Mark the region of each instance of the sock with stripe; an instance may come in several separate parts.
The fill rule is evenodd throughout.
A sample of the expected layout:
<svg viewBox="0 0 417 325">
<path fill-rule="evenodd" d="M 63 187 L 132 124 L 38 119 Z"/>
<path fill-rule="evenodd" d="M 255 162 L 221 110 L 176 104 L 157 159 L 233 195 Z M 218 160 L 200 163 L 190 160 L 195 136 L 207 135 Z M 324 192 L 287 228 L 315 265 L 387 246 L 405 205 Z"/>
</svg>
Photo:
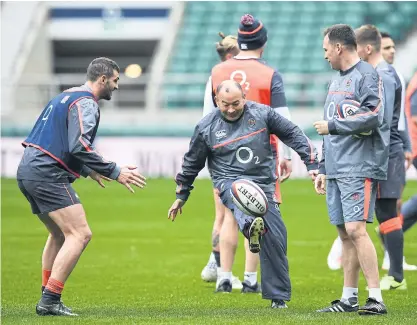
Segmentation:
<svg viewBox="0 0 417 325">
<path fill-rule="evenodd" d="M 43 290 L 42 301 L 47 304 L 48 304 L 60 301 L 61 295 L 64 288 L 64 283 L 61 282 L 52 278 L 49 278 L 49 279 L 46 286 L 44 292 Z"/>
<path fill-rule="evenodd" d="M 404 278 L 403 267 L 403 262 L 404 238 L 401 220 L 398 216 L 381 223 L 380 228 L 381 233 L 384 235 L 384 239 L 385 247 L 388 253 L 390 260 L 390 264 L 389 275 L 394 277 L 395 281 L 402 282 Z"/>
<path fill-rule="evenodd" d="M 42 272 L 42 283 L 41 292 L 43 293 L 44 290 L 50 277 L 52 271 L 50 270 L 43 269 Z"/>
</svg>

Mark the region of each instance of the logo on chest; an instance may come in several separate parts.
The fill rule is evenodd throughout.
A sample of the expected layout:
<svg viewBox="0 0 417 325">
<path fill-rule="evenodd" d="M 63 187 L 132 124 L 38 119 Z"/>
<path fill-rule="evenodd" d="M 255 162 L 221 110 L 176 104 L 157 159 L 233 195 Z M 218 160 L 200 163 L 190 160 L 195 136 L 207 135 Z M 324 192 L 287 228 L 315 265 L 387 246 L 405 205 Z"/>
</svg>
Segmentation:
<svg viewBox="0 0 417 325">
<path fill-rule="evenodd" d="M 253 118 L 249 118 L 247 122 L 248 123 L 248 127 L 252 128 L 255 127 L 256 123 L 256 120 Z"/>
<path fill-rule="evenodd" d="M 226 130 L 218 130 L 220 131 L 216 131 L 215 134 L 217 140 L 219 140 L 227 136 Z"/>
</svg>

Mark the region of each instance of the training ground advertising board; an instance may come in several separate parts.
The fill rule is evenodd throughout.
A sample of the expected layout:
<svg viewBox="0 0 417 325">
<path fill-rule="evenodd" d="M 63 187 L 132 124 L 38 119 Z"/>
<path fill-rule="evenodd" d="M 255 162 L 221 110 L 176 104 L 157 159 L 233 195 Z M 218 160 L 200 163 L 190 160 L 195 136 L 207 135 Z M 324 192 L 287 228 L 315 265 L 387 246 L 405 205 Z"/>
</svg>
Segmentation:
<svg viewBox="0 0 417 325">
<path fill-rule="evenodd" d="M 183 155 L 187 151 L 190 139 L 186 138 L 127 137 L 102 137 L 97 139 L 96 146 L 98 150 L 105 158 L 116 162 L 120 165 L 129 164 L 134 164 L 138 166 L 139 172 L 148 177 L 162 177 L 173 178 L 180 169 Z M 21 144 L 22 138 L 12 137 L 1 137 L 1 176 L 13 178 L 16 174 L 17 167 L 20 161 L 23 151 Z M 304 165 L 297 154 L 293 152 L 293 169 L 292 178 L 307 178 L 308 176 Z M 407 179 L 417 179 L 417 172 L 412 166 L 407 173 Z M 313 141 L 313 143 L 321 155 L 321 141 Z M 200 172 L 199 177 L 208 177 L 209 175 L 206 168 Z"/>
</svg>

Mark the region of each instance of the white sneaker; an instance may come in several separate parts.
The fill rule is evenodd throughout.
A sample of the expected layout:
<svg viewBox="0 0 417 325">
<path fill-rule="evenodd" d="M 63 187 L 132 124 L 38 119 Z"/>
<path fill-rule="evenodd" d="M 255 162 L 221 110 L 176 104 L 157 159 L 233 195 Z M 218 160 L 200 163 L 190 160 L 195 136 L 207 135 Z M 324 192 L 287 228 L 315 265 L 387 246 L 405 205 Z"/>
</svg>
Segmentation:
<svg viewBox="0 0 417 325">
<path fill-rule="evenodd" d="M 241 290 L 243 287 L 242 283 L 239 278 L 233 275 L 232 276 L 232 289 L 239 290 Z"/>
<path fill-rule="evenodd" d="M 341 268 L 342 266 L 342 243 L 340 237 L 337 237 L 332 246 L 328 256 L 327 258 L 327 262 L 329 269 L 333 270 L 337 270 Z"/>
<path fill-rule="evenodd" d="M 388 254 L 385 250 L 384 257 L 382 265 L 382 269 L 385 270 L 389 270 L 390 266 L 390 259 Z"/>
<path fill-rule="evenodd" d="M 417 266 L 415 265 L 411 265 L 406 262 L 405 257 L 403 257 L 403 270 L 406 271 L 417 271 Z"/>
<path fill-rule="evenodd" d="M 417 271 L 417 266 L 415 265 L 411 265 L 406 262 L 405 257 L 403 257 L 403 270 L 406 271 Z M 390 260 L 388 254 L 385 254 L 382 266 L 383 271 L 384 270 L 389 270 L 390 266 Z"/>
<path fill-rule="evenodd" d="M 201 279 L 207 282 L 216 282 L 217 278 L 217 267 L 216 263 L 213 252 L 210 256 L 210 258 L 207 264 L 203 269 L 201 273 Z"/>
</svg>

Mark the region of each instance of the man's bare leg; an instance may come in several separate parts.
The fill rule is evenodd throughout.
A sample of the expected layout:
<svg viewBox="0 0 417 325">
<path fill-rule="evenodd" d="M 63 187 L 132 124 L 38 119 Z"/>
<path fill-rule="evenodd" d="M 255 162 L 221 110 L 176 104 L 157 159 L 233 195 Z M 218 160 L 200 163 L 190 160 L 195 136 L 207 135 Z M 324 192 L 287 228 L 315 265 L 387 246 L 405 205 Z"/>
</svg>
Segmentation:
<svg viewBox="0 0 417 325">
<path fill-rule="evenodd" d="M 220 261 L 220 244 L 219 246 L 220 234 L 221 228 L 224 220 L 225 208 L 223 204 L 222 204 L 218 195 L 218 190 L 214 189 L 213 194 L 215 206 L 215 219 L 213 227 L 212 236 L 212 251 L 209 259 L 207 264 L 202 271 L 201 276 L 204 281 L 213 282 L 217 280 L 217 274 L 220 269 L 221 262 Z"/>
<path fill-rule="evenodd" d="M 352 306 L 357 306 L 358 302 L 358 285 L 359 279 L 360 265 L 357 254 L 356 248 L 348 234 L 344 226 L 338 226 L 337 229 L 339 233 L 339 236 L 342 242 L 342 263 L 344 275 L 344 283 L 341 301 L 346 304 L 350 304 Z"/>
<path fill-rule="evenodd" d="M 255 253 L 250 252 L 248 239 L 245 238 L 245 266 L 244 281 L 249 282 L 250 285 L 253 286 L 257 284 L 257 270 L 259 263 L 259 253 L 253 254 Z"/>
<path fill-rule="evenodd" d="M 236 250 L 238 243 L 238 226 L 236 221 L 232 213 L 229 209 L 225 208 L 225 216 L 223 224 L 220 233 L 220 249 L 221 253 L 220 257 L 221 263 L 221 271 L 227 279 L 231 280 L 232 266 L 233 266 Z"/>
<path fill-rule="evenodd" d="M 43 291 L 49 279 L 54 262 L 56 257 L 64 242 L 65 238 L 62 232 L 53 220 L 46 214 L 38 214 L 39 219 L 44 223 L 49 232 L 49 235 L 44 248 L 42 258 L 42 286 L 41 291 Z"/>
<path fill-rule="evenodd" d="M 48 214 L 63 233 L 65 240 L 61 248 L 56 256 L 52 266 L 51 275 L 48 281 L 43 294 L 42 300 L 51 302 L 55 301 L 59 301 L 65 283 L 75 266 L 78 260 L 89 241 L 90 241 L 92 234 L 87 222 L 84 210 L 81 204 L 77 204 L 54 211 Z"/>
<path fill-rule="evenodd" d="M 360 221 L 345 223 L 346 232 L 356 248 L 360 265 L 367 282 L 369 290 L 369 297 L 373 298 L 382 303 L 382 298 L 381 291 L 379 287 L 379 275 L 376 250 L 375 247 L 366 230 L 366 222 Z"/>
</svg>

